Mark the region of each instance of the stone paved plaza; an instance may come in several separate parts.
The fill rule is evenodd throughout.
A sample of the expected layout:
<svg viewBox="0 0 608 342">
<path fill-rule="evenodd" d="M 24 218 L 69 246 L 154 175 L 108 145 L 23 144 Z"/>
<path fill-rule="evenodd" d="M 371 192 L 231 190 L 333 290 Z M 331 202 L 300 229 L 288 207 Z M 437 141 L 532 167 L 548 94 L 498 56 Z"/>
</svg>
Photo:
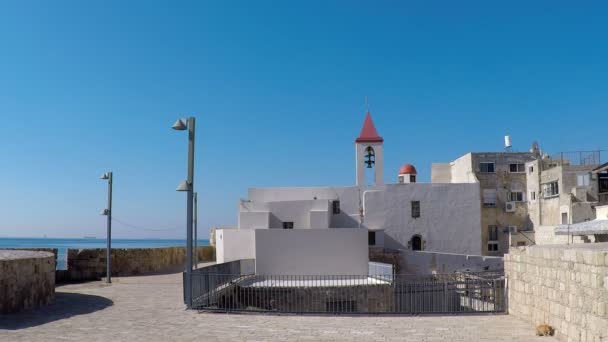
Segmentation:
<svg viewBox="0 0 608 342">
<path fill-rule="evenodd" d="M 534 326 L 508 315 L 461 316 L 375 316 L 371 317 L 293 316 L 214 314 L 185 311 L 181 299 L 181 274 L 148 276 L 116 278 L 111 286 L 96 282 L 57 287 L 57 303 L 38 310 L 0 316 L 0 341 L 253 341 L 469 341 L 554 341 L 554 338 L 534 337 Z"/>
</svg>

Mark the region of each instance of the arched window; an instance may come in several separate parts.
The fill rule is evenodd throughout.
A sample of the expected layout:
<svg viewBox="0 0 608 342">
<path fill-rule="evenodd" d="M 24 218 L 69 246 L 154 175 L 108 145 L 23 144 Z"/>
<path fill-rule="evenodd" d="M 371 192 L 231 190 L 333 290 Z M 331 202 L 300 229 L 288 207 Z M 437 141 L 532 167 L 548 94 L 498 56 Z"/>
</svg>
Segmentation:
<svg viewBox="0 0 608 342">
<path fill-rule="evenodd" d="M 375 162 L 375 154 L 374 149 L 370 146 L 368 146 L 365 150 L 365 159 L 364 163 L 366 164 L 367 168 L 371 168 L 374 166 Z"/>
<path fill-rule="evenodd" d="M 422 239 L 420 235 L 414 235 L 411 239 L 410 241 L 411 249 L 417 251 L 421 251 L 422 249 Z"/>
</svg>

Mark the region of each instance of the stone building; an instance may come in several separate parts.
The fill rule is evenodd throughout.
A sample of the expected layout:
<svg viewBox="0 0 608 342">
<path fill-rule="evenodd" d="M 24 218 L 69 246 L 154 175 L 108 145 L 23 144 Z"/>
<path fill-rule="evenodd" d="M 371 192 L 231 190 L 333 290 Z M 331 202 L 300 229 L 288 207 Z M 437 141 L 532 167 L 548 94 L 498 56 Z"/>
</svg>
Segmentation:
<svg viewBox="0 0 608 342">
<path fill-rule="evenodd" d="M 535 241 L 539 244 L 568 243 L 568 237 L 556 235 L 553 230 L 559 225 L 568 225 L 591 220 L 596 217 L 595 206 L 603 204 L 608 204 L 605 196 L 600 196 L 600 184 L 605 187 L 601 172 L 597 172 L 600 158 L 599 151 L 591 152 L 561 153 L 553 158 L 547 155 L 526 164 L 528 189 L 529 193 L 528 210 L 531 222 L 535 230 Z M 580 237 L 569 242 L 582 242 Z M 602 189 L 604 193 L 607 189 Z"/>
<path fill-rule="evenodd" d="M 542 155 L 535 143 L 529 153 L 499 152 L 469 153 L 450 163 L 432 164 L 432 183 L 478 183 L 480 187 L 482 250 L 485 255 L 502 255 L 508 252 L 509 247 L 536 244 L 555 244 L 571 242 L 595 242 L 595 237 L 581 235 L 571 236 L 554 233 L 559 225 L 571 225 L 596 219 L 596 206 L 608 204 L 608 163 L 600 165 L 600 151 L 560 153 L 554 156 Z"/>
<path fill-rule="evenodd" d="M 476 152 L 467 154 L 449 163 L 433 163 L 432 168 L 431 183 L 472 183 L 479 184 L 480 202 L 476 203 L 481 209 L 481 219 L 479 225 L 481 232 L 480 250 L 485 255 L 501 256 L 506 253 L 511 245 L 519 245 L 530 244 L 533 240 L 532 227 L 528 217 L 527 196 L 526 163 L 534 159 L 534 152 Z"/>
</svg>

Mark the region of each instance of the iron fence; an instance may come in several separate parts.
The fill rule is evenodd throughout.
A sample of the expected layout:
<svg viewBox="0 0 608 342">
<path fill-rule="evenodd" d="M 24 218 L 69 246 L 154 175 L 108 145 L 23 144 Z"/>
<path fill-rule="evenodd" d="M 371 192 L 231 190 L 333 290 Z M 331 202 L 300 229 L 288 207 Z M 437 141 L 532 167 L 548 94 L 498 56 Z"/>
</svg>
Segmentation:
<svg viewBox="0 0 608 342">
<path fill-rule="evenodd" d="M 248 268 L 233 265 L 220 268 L 239 268 L 239 272 L 229 273 L 218 273 L 213 270 L 198 269 L 192 273 L 193 308 L 205 311 L 299 313 L 360 314 L 414 314 L 437 313 L 498 313 L 506 311 L 506 280 L 502 274 L 493 272 L 477 273 L 461 273 L 423 277 L 402 275 L 364 276 L 337 275 L 333 276 L 274 275 L 256 275 Z"/>
<path fill-rule="evenodd" d="M 586 166 L 601 165 L 601 150 L 597 150 L 595 151 L 576 151 L 562 152 L 549 156 L 550 160 L 558 161 L 562 164 Z"/>
</svg>

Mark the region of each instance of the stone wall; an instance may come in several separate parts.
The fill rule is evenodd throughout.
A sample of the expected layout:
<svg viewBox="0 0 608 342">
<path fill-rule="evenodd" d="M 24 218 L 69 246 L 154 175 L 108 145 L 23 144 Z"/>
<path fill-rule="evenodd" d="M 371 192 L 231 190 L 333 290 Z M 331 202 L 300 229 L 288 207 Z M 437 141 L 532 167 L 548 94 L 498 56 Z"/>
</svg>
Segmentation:
<svg viewBox="0 0 608 342">
<path fill-rule="evenodd" d="M 15 312 L 25 309 L 51 304 L 55 297 L 55 258 L 52 253 L 44 252 L 13 250 L 0 250 L 0 314 Z"/>
<path fill-rule="evenodd" d="M 165 248 L 144 248 L 122 249 L 112 249 L 112 262 L 111 267 L 113 276 L 128 276 L 152 273 L 178 272 L 183 271 L 186 258 L 186 252 L 185 247 L 169 247 Z M 64 281 L 71 281 L 98 280 L 106 276 L 106 249 L 68 249 L 67 254 L 67 259 L 68 269 L 65 273 Z M 208 262 L 215 260 L 215 249 L 210 246 L 197 247 L 199 262 Z"/>
<path fill-rule="evenodd" d="M 596 243 L 595 244 L 549 245 L 511 248 L 509 255 L 505 255 L 505 270 L 509 283 L 509 313 L 513 315 L 536 324 L 548 324 L 554 327 L 558 336 L 569 341 L 608 341 L 608 243 Z"/>
<path fill-rule="evenodd" d="M 382 313 L 395 311 L 395 295 L 393 285 L 367 285 L 365 286 L 329 286 L 317 287 L 313 286 L 299 287 L 243 287 L 239 286 L 226 288 L 223 293 L 218 293 L 218 307 L 232 309 L 266 310 L 284 312 L 316 313 L 327 312 L 353 312 Z"/>
</svg>

